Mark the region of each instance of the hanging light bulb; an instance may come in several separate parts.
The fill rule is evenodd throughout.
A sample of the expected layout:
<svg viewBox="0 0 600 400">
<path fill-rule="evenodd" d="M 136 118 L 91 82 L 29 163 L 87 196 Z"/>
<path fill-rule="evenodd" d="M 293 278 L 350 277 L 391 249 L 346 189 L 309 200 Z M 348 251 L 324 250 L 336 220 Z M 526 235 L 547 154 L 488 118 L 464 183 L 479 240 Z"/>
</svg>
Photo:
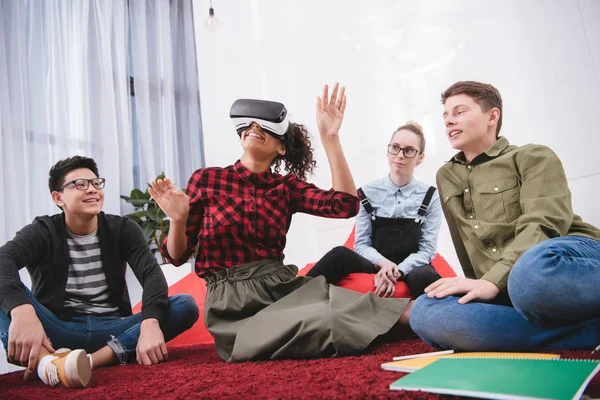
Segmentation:
<svg viewBox="0 0 600 400">
<path fill-rule="evenodd" d="M 220 26 L 220 22 L 218 18 L 214 15 L 214 10 L 212 6 L 212 0 L 210 1 L 209 16 L 205 21 L 205 27 L 208 31 L 213 32 L 217 31 L 218 30 Z"/>
</svg>

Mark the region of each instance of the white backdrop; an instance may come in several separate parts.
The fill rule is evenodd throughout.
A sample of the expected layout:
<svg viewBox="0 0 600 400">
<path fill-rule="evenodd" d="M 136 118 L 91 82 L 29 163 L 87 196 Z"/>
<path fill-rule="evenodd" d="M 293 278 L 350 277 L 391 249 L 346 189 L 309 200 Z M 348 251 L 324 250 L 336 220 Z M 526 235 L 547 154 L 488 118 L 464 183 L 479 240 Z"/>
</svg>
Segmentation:
<svg viewBox="0 0 600 400">
<path fill-rule="evenodd" d="M 314 114 L 316 97 L 324 83 L 340 82 L 347 86 L 348 105 L 341 133 L 343 145 L 358 186 L 387 174 L 385 147 L 394 129 L 408 120 L 416 120 L 424 126 L 427 142 L 426 160 L 417 170 L 418 179 L 434 184 L 435 171 L 454 153 L 445 138 L 439 94 L 456 80 L 478 80 L 494 84 L 504 96 L 504 134 L 513 144 L 540 143 L 552 147 L 563 161 L 573 194 L 575 211 L 591 223 L 600 226 L 600 212 L 596 204 L 600 175 L 597 153 L 600 145 L 600 2 L 592 0 L 513 0 L 498 2 L 475 0 L 381 1 L 373 2 L 338 0 L 214 0 L 213 5 L 222 27 L 215 33 L 205 31 L 203 23 L 208 14 L 208 0 L 195 0 L 194 7 L 204 139 L 207 166 L 227 166 L 241 155 L 241 148 L 228 117 L 229 107 L 236 98 L 247 97 L 284 101 L 296 121 L 307 124 L 314 136 L 319 168 L 311 181 L 322 187 L 331 187 L 331 179 L 324 152 L 318 140 Z M 297 214 L 289 231 L 286 261 L 300 266 L 316 260 L 333 246 L 343 243 L 352 228 L 352 220 L 328 220 Z M 442 226 L 438 251 L 459 269 L 447 228 Z"/>
</svg>

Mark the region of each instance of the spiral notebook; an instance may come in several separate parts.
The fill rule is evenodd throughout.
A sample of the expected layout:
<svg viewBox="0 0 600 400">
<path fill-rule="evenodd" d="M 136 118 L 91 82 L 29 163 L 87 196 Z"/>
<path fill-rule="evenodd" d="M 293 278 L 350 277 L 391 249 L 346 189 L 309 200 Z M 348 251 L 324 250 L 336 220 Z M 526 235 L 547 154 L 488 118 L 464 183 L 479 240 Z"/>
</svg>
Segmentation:
<svg viewBox="0 0 600 400">
<path fill-rule="evenodd" d="M 600 360 L 539 359 L 474 358 L 442 358 L 427 366 L 401 378 L 390 385 L 390 389 L 416 391 L 491 399 L 554 399 L 558 400 L 577 399 L 581 396 L 590 381 L 600 369 Z"/>
</svg>

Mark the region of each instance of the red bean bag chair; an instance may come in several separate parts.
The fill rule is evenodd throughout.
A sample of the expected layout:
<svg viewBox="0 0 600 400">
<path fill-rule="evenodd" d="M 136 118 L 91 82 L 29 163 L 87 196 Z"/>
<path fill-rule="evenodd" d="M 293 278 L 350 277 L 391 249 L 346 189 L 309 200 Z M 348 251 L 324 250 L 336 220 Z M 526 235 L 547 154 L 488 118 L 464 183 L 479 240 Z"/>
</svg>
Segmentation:
<svg viewBox="0 0 600 400">
<path fill-rule="evenodd" d="M 349 289 L 357 291 L 361 293 L 366 293 L 374 290 L 374 274 L 360 273 L 351 273 L 339 282 L 339 286 Z M 432 261 L 432 265 L 441 277 L 455 277 L 456 273 L 441 255 L 437 254 Z M 397 283 L 395 292 L 392 297 L 397 298 L 413 298 L 412 294 L 405 283 L 401 281 Z M 350 249 L 354 249 L 355 229 L 354 229 L 344 244 L 344 246 Z M 298 275 L 305 275 L 317 263 L 311 263 L 306 265 L 303 269 L 299 271 Z"/>
<path fill-rule="evenodd" d="M 199 344 L 210 343 L 214 342 L 213 338 L 207 330 L 204 324 L 204 305 L 206 293 L 206 288 L 205 281 L 199 278 L 192 272 L 179 281 L 169 287 L 169 296 L 181 293 L 185 293 L 189 294 L 195 298 L 200 310 L 200 316 L 197 322 L 188 330 L 168 343 L 169 347 L 175 347 Z M 362 293 L 366 293 L 373 290 L 374 280 L 374 274 L 358 273 L 354 273 L 349 275 L 340 282 L 339 286 L 357 291 Z M 442 277 L 454 277 L 456 274 L 443 257 L 438 254 L 432 262 L 435 269 Z M 396 286 L 394 297 L 412 297 L 411 293 L 404 282 L 399 282 Z M 354 243 L 354 228 L 343 246 L 353 249 Z M 315 263 L 310 263 L 300 270 L 298 275 L 303 276 L 310 270 Z M 133 313 L 141 312 L 141 302 L 133 307 Z"/>
<path fill-rule="evenodd" d="M 194 297 L 199 307 L 200 315 L 196 323 L 191 328 L 169 342 L 168 347 L 175 347 L 209 343 L 213 343 L 214 339 L 207 330 L 204 323 L 204 306 L 206 294 L 206 285 L 204 280 L 199 278 L 193 271 L 179 281 L 169 287 L 168 295 L 171 296 L 177 294 L 186 293 Z M 133 309 L 133 313 L 141 312 L 141 301 Z"/>
</svg>

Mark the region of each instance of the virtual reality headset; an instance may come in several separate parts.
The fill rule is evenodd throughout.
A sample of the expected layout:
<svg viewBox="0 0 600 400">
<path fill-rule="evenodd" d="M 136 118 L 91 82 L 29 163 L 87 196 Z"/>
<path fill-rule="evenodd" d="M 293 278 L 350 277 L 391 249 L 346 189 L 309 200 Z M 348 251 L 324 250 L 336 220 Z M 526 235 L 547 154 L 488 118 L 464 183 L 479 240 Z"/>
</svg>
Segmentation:
<svg viewBox="0 0 600 400">
<path fill-rule="evenodd" d="M 230 116 L 237 132 L 241 137 L 241 133 L 250 127 L 253 122 L 256 122 L 264 131 L 272 136 L 281 140 L 285 140 L 289 124 L 288 111 L 282 103 L 269 101 L 252 99 L 238 99 L 233 104 L 230 111 Z"/>
</svg>

